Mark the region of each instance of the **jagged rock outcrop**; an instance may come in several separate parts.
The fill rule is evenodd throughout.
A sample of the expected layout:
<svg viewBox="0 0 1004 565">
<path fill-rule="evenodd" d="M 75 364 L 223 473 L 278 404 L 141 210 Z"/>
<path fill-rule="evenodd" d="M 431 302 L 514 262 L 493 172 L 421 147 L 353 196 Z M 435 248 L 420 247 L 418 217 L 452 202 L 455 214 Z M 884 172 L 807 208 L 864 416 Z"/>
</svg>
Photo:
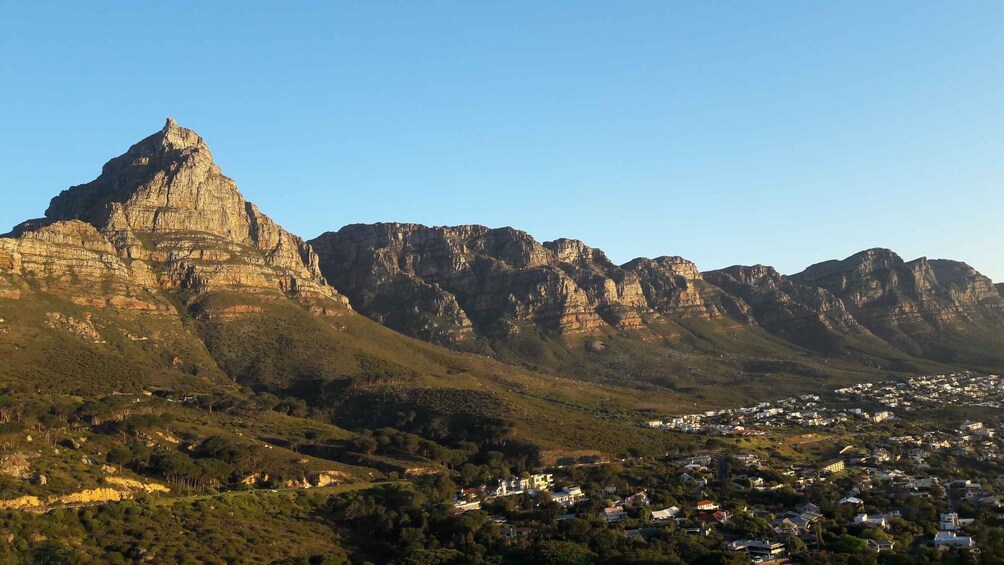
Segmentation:
<svg viewBox="0 0 1004 565">
<path fill-rule="evenodd" d="M 729 294 L 740 298 L 750 306 L 752 315 L 760 326 L 797 344 L 813 348 L 824 347 L 830 342 L 827 336 L 871 334 L 868 330 L 859 324 L 846 309 L 841 300 L 823 288 L 798 284 L 772 267 L 761 265 L 748 266 L 736 266 L 703 273 L 705 279 Z"/>
<path fill-rule="evenodd" d="M 633 273 L 640 281 L 649 307 L 658 312 L 672 316 L 692 316 L 710 318 L 719 318 L 727 315 L 747 323 L 751 322 L 748 305 L 732 296 L 727 295 L 706 281 L 693 262 L 677 256 L 669 257 L 665 256 L 654 259 L 641 258 L 635 259 L 623 266 L 626 271 Z"/>
<path fill-rule="evenodd" d="M 840 298 L 850 312 L 863 326 L 903 350 L 915 355 L 924 355 L 939 338 L 939 334 L 952 332 L 950 326 L 962 322 L 991 325 L 990 331 L 1001 331 L 997 326 L 1004 318 L 1004 302 L 998 292 L 995 297 L 991 282 L 964 263 L 943 260 L 929 261 L 924 257 L 907 262 L 888 249 L 869 249 L 841 261 L 834 260 L 816 264 L 791 277 L 796 282 L 823 288 Z"/>
<path fill-rule="evenodd" d="M 112 244 L 92 226 L 81 221 L 71 220 L 51 223 L 23 233 L 20 238 L 0 238 L 0 273 L 6 274 L 10 281 L 21 278 L 22 286 L 11 282 L 7 295 L 0 294 L 0 298 L 20 299 L 22 288 L 30 287 L 61 296 L 81 305 L 155 311 L 173 311 L 172 307 L 164 300 L 156 295 L 156 278 L 146 264 L 141 262 L 127 262 L 121 258 Z"/>
<path fill-rule="evenodd" d="M 981 366 L 1004 366 L 1004 338 L 1004 304 L 1000 287 L 962 262 L 922 259 L 906 262 L 890 251 L 874 248 L 841 261 L 823 262 L 789 277 L 765 266 L 733 267 L 703 274 L 683 257 L 640 258 L 618 266 L 601 251 L 571 238 L 542 243 L 520 230 L 479 226 L 429 227 L 413 224 L 351 225 L 308 242 L 286 231 L 244 199 L 233 180 L 224 176 L 201 137 L 169 120 L 163 128 L 107 163 L 96 180 L 64 191 L 53 199 L 43 219 L 25 222 L 0 240 L 0 347 L 0 354 L 29 358 L 34 382 L 58 381 L 48 369 L 56 357 L 69 381 L 114 368 L 107 386 L 136 386 L 149 377 L 191 383 L 228 375 L 259 386 L 377 373 L 368 359 L 378 347 L 363 346 L 361 356 L 348 355 L 364 339 L 387 340 L 403 350 L 416 345 L 349 314 L 348 298 L 361 312 L 393 329 L 428 341 L 491 353 L 503 361 L 576 373 L 592 373 L 612 382 L 638 377 L 680 385 L 690 368 L 708 364 L 735 375 L 777 365 L 777 358 L 807 356 L 807 352 L 784 342 L 854 358 L 900 363 L 908 355 Z M 0 366 L 0 377 L 16 381 L 27 373 L 14 365 Z M 315 314 L 348 316 L 342 325 L 316 319 L 287 301 Z M 559 340 L 552 336 L 601 335 L 603 339 Z"/>
<path fill-rule="evenodd" d="M 22 453 L 14 453 L 6 454 L 0 457 L 0 475 L 4 475 L 10 477 L 18 479 L 25 479 L 30 477 L 31 468 L 30 463 L 27 458 Z"/>
<path fill-rule="evenodd" d="M 935 259 L 928 262 L 937 282 L 954 303 L 964 308 L 969 307 L 989 306 L 986 312 L 991 314 L 1000 313 L 1000 309 L 994 306 L 1000 304 L 1001 296 L 997 286 L 989 279 L 964 262 L 942 259 Z"/>
<path fill-rule="evenodd" d="M 543 243 L 544 247 L 553 253 L 557 265 L 581 288 L 585 291 L 591 302 L 596 305 L 596 313 L 608 324 L 617 328 L 634 329 L 644 326 L 640 312 L 649 308 L 644 291 L 636 274 L 622 269 L 609 260 L 603 251 L 588 246 L 579 240 L 563 239 Z"/>
<path fill-rule="evenodd" d="M 67 281 L 78 293 L 82 283 L 109 290 L 103 298 L 111 306 L 155 309 L 160 305 L 142 295 L 152 289 L 177 289 L 197 295 L 218 290 L 235 290 L 310 296 L 348 303 L 323 281 L 316 254 L 306 242 L 281 228 L 241 196 L 234 181 L 223 175 L 202 137 L 169 119 L 162 130 L 133 145 L 126 153 L 109 161 L 95 181 L 67 189 L 53 199 L 43 219 L 24 222 L 0 242 L 0 269 L 26 276 L 48 291 Z M 102 301 L 86 297 L 90 305 Z"/>
<path fill-rule="evenodd" d="M 546 331 L 564 334 L 591 333 L 611 328 L 634 329 L 643 327 L 643 314 L 721 318 L 727 313 L 740 316 L 746 307 L 705 282 L 693 264 L 678 258 L 640 259 L 621 267 L 611 262 L 603 252 L 576 240 L 562 239 L 541 244 L 524 232 L 508 228 L 492 229 L 482 226 L 431 227 L 397 223 L 348 226 L 310 241 L 321 257 L 321 269 L 335 287 L 348 296 L 356 309 L 402 332 L 441 343 L 454 343 L 475 334 L 508 335 L 528 324 Z"/>
<path fill-rule="evenodd" d="M 0 509 L 13 510 L 24 510 L 28 509 L 41 510 L 48 508 L 67 506 L 85 506 L 132 499 L 136 494 L 141 493 L 153 494 L 170 492 L 169 488 L 163 485 L 155 483 L 144 483 L 138 480 L 113 477 L 109 477 L 104 480 L 111 486 L 98 487 L 65 494 L 49 496 L 45 499 L 35 496 L 21 496 L 16 498 L 0 500 Z"/>
<path fill-rule="evenodd" d="M 510 228 L 492 229 L 482 226 L 430 227 L 412 224 L 351 225 L 310 242 L 318 251 L 322 272 L 363 313 L 401 332 L 437 343 L 454 344 L 474 336 L 505 337 L 528 327 L 559 334 L 652 329 L 652 321 L 697 318 L 757 326 L 798 346 L 830 353 L 854 352 L 899 361 L 904 357 L 894 347 L 910 355 L 945 357 L 945 351 L 957 349 L 942 338 L 953 336 L 947 326 L 961 320 L 992 335 L 1004 326 L 1004 301 L 991 281 L 963 263 L 944 260 L 906 262 L 889 250 L 871 249 L 842 261 L 830 261 L 813 266 L 798 275 L 786 276 L 766 266 L 737 266 L 701 274 L 693 263 L 679 257 L 639 258 L 618 267 L 601 251 L 569 238 L 540 244 L 526 233 Z"/>
<path fill-rule="evenodd" d="M 320 254 L 322 271 L 331 275 L 331 283 L 349 297 L 356 309 L 401 331 L 448 344 L 469 337 L 474 330 L 492 334 L 517 332 L 521 323 L 530 323 L 552 331 L 569 332 L 591 331 L 604 323 L 586 292 L 559 267 L 553 253 L 524 233 L 510 228 L 492 229 L 481 226 L 462 226 L 451 228 L 432 228 L 411 224 L 349 225 L 336 233 L 327 233 L 310 242 Z"/>
</svg>

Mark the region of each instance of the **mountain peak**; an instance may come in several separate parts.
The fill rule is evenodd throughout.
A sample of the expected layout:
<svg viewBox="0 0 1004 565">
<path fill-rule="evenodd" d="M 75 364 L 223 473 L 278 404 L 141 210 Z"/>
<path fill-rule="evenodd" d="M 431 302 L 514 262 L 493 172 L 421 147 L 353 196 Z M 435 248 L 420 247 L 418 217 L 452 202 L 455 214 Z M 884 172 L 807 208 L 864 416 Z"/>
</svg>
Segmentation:
<svg viewBox="0 0 1004 565">
<path fill-rule="evenodd" d="M 165 149 L 172 150 L 197 149 L 204 150 L 208 153 L 209 150 L 202 137 L 192 130 L 179 126 L 175 120 L 169 117 L 161 131 L 159 136 L 155 133 L 151 138 L 160 138 L 161 144 Z"/>
<path fill-rule="evenodd" d="M 173 118 L 167 118 L 163 128 L 131 146 L 125 153 L 107 161 L 97 179 L 88 183 L 71 187 L 53 198 L 42 221 L 26 223 L 16 231 L 20 233 L 59 221 L 78 220 L 91 224 L 111 240 L 123 256 L 166 264 L 172 269 L 190 269 L 198 262 L 201 279 L 244 281 L 248 284 L 294 289 L 310 285 L 320 288 L 324 283 L 313 250 L 301 239 L 284 230 L 243 197 L 234 181 L 222 174 L 203 138 L 192 130 L 179 126 Z M 267 265 L 241 274 L 221 273 L 235 270 L 234 264 L 249 262 Z M 240 249 L 257 249 L 261 257 L 249 256 Z"/>
<path fill-rule="evenodd" d="M 221 174 L 204 140 L 194 131 L 181 127 L 169 117 L 163 128 L 133 145 L 123 154 L 108 161 L 102 168 L 101 175 L 93 181 L 64 190 L 51 201 L 45 215 L 49 221 L 79 219 L 100 227 L 107 222 L 117 203 L 125 206 L 128 211 L 149 210 L 142 220 L 134 214 L 130 215 L 130 228 L 155 231 L 158 227 L 157 217 L 163 209 L 187 210 L 218 213 L 224 208 L 243 207 L 243 201 L 234 182 Z M 186 229 L 210 231 L 197 224 Z"/>
</svg>

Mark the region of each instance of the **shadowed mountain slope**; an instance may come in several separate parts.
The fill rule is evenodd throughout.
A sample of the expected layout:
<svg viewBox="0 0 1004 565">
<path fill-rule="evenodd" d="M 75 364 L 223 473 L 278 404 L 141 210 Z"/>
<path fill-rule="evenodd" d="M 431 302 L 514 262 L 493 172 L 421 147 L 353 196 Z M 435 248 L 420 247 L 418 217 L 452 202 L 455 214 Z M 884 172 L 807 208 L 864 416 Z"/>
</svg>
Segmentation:
<svg viewBox="0 0 1004 565">
<path fill-rule="evenodd" d="M 888 249 L 869 249 L 841 261 L 834 260 L 816 264 L 791 277 L 794 281 L 823 288 L 841 299 L 849 312 L 864 326 L 880 337 L 908 354 L 950 363 L 958 362 L 999 367 L 1004 359 L 1004 300 L 990 280 L 964 263 L 946 260 L 929 261 L 922 258 L 907 262 Z"/>
<path fill-rule="evenodd" d="M 1002 332 L 1001 297 L 993 284 L 966 264 L 945 260 L 904 262 L 889 251 L 873 250 L 844 261 L 825 262 L 789 278 L 766 266 L 738 266 L 701 274 L 694 264 L 680 257 L 640 258 L 617 266 L 601 251 L 569 238 L 540 243 L 527 234 L 511 228 L 492 229 L 482 226 L 429 227 L 413 224 L 350 225 L 310 241 L 319 252 L 322 272 L 364 314 L 405 334 L 460 349 L 472 348 L 511 362 L 590 373 L 601 355 L 565 363 L 559 358 L 574 355 L 576 342 L 600 343 L 611 336 L 635 338 L 633 373 L 648 373 L 643 366 L 663 368 L 664 349 L 709 354 L 744 354 L 752 358 L 804 359 L 805 350 L 872 367 L 911 370 L 925 363 L 922 359 L 981 367 L 999 367 L 1004 357 L 982 350 L 995 347 Z M 705 330 L 700 336 L 687 328 L 697 324 Z M 662 341 L 663 350 L 651 351 L 650 344 Z M 968 347 L 964 341 L 978 337 L 977 347 Z M 737 352 L 730 341 L 745 344 Z"/>
</svg>

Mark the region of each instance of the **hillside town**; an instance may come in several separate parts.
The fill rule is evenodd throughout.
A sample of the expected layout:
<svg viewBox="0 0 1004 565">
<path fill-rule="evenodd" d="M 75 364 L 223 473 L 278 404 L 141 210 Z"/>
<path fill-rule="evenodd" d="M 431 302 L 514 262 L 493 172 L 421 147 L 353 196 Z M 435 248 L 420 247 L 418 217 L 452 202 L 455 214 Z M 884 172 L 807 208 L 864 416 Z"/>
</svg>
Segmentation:
<svg viewBox="0 0 1004 565">
<path fill-rule="evenodd" d="M 748 407 L 675 417 L 645 424 L 671 433 L 721 436 L 710 449 L 629 460 L 559 467 L 462 489 L 453 507 L 458 512 L 481 508 L 503 527 L 510 544 L 532 544 L 541 534 L 538 513 L 548 511 L 557 523 L 579 520 L 612 530 L 643 544 L 670 536 L 687 536 L 708 547 L 733 553 L 753 563 L 786 563 L 795 556 L 843 549 L 873 556 L 874 563 L 898 556 L 977 555 L 988 542 L 988 528 L 1004 524 L 1004 439 L 1000 413 L 988 420 L 962 419 L 951 422 L 923 417 L 923 410 L 947 406 L 995 409 L 1004 398 L 1000 377 L 962 373 L 912 378 L 901 382 L 857 385 L 818 395 L 804 395 Z M 837 433 L 821 436 L 819 428 L 830 428 Z"/>
<path fill-rule="evenodd" d="M 647 427 L 698 434 L 716 434 L 726 436 L 764 436 L 767 429 L 786 427 L 833 427 L 841 424 L 848 429 L 858 429 L 897 418 L 896 412 L 907 413 L 918 409 L 945 406 L 999 408 L 1004 405 L 1004 382 L 999 375 L 982 375 L 967 372 L 915 377 L 903 381 L 883 383 L 862 383 L 834 390 L 823 399 L 820 395 L 812 394 L 784 398 L 773 402 L 763 402 L 750 406 L 707 411 L 647 422 Z"/>
</svg>

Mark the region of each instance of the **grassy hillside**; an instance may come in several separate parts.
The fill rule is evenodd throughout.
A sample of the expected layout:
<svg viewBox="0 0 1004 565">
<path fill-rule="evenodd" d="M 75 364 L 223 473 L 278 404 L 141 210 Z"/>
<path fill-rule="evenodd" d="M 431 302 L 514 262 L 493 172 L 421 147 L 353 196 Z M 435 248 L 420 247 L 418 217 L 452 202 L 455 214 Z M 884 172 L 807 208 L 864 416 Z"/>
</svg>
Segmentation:
<svg viewBox="0 0 1004 565">
<path fill-rule="evenodd" d="M 49 294 L 27 292 L 18 300 L 0 300 L 0 385 L 31 390 L 85 394 L 118 391 L 138 391 L 150 387 L 181 387 L 194 390 L 233 389 L 233 384 L 219 367 L 187 320 L 174 314 L 85 307 Z"/>
</svg>

